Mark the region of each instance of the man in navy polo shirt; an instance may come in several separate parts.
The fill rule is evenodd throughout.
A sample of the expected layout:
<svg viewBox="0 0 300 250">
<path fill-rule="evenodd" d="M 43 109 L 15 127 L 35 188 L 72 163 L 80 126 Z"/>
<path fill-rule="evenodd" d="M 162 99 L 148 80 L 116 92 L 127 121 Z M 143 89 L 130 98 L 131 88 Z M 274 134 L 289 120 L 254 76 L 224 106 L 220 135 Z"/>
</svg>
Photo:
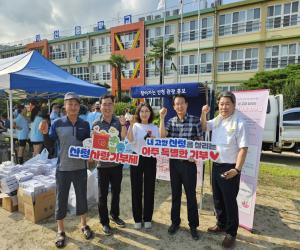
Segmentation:
<svg viewBox="0 0 300 250">
<path fill-rule="evenodd" d="M 55 120 L 50 128 L 49 135 L 50 139 L 58 141 L 58 159 L 56 175 L 56 209 L 55 216 L 57 221 L 58 229 L 57 237 L 55 243 L 58 248 L 64 247 L 65 243 L 64 221 L 67 211 L 69 190 L 72 182 L 74 187 L 76 196 L 76 214 L 80 216 L 82 227 L 81 229 L 83 234 L 86 239 L 89 239 L 94 235 L 90 228 L 86 223 L 86 214 L 88 209 L 87 202 L 87 178 L 86 161 L 79 159 L 73 159 L 68 157 L 68 151 L 70 146 L 82 146 L 82 141 L 85 139 L 90 137 L 90 128 L 88 122 L 85 121 L 78 117 L 80 106 L 80 99 L 78 95 L 72 92 L 68 92 L 64 98 L 64 105 L 66 112 L 66 116 Z M 43 134 L 48 134 L 48 125 L 44 125 Z"/>
</svg>

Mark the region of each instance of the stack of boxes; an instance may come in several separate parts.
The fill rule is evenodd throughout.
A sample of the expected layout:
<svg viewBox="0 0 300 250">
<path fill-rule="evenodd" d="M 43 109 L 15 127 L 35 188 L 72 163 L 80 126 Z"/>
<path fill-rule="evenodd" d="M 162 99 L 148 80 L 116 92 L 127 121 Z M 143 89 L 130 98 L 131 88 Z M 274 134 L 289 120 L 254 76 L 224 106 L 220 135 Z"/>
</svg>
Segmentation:
<svg viewBox="0 0 300 250">
<path fill-rule="evenodd" d="M 56 159 L 52 160 L 38 160 L 34 162 L 25 163 L 24 165 L 13 165 L 9 162 L 2 163 L 0 166 L 0 189 L 2 193 L 0 197 L 2 197 L 2 204 L 3 208 L 11 212 L 18 210 L 26 216 L 24 217 L 35 223 L 52 215 L 55 209 L 55 193 L 56 183 L 55 179 Z"/>
</svg>

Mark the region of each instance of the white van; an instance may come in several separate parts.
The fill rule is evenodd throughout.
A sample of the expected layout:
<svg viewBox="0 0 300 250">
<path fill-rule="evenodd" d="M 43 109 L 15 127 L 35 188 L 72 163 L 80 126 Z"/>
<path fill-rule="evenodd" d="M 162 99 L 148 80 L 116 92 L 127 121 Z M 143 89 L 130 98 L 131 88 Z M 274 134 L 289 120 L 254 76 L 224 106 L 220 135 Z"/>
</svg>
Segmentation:
<svg viewBox="0 0 300 250">
<path fill-rule="evenodd" d="M 270 149 L 275 152 L 280 152 L 284 149 L 292 149 L 295 153 L 300 153 L 300 108 L 295 108 L 283 111 L 283 95 L 271 96 L 273 95 L 269 96 L 265 126 L 263 137 L 263 144 L 262 146 L 263 150 L 268 150 Z"/>
</svg>

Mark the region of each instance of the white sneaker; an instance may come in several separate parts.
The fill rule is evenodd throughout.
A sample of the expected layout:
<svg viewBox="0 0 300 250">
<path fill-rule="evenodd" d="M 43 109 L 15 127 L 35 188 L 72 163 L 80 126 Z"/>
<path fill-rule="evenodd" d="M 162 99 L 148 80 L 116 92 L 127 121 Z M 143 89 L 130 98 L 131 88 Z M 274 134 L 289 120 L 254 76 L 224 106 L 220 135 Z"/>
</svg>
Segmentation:
<svg viewBox="0 0 300 250">
<path fill-rule="evenodd" d="M 147 229 L 151 229 L 152 227 L 152 223 L 150 222 L 144 222 L 144 228 Z"/>
<path fill-rule="evenodd" d="M 136 223 L 134 225 L 135 230 L 136 229 L 141 229 L 142 227 L 142 223 L 140 222 Z"/>
</svg>

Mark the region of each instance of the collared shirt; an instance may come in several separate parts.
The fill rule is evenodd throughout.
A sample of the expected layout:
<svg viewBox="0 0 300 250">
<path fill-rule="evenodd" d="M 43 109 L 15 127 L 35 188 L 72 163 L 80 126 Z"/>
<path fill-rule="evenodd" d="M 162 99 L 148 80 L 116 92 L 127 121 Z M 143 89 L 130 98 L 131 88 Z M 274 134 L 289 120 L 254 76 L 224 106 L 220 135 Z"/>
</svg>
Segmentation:
<svg viewBox="0 0 300 250">
<path fill-rule="evenodd" d="M 54 111 L 52 111 L 50 115 L 50 120 L 52 125 L 54 121 L 55 120 L 59 118 L 59 113 Z"/>
<path fill-rule="evenodd" d="M 100 130 L 104 130 L 108 132 L 111 126 L 112 127 L 116 128 L 119 132 L 119 137 L 121 141 L 121 133 L 122 127 L 119 120 L 116 116 L 113 115 L 110 123 L 108 123 L 105 121 L 103 116 L 100 116 L 93 124 L 93 128 L 97 125 L 99 126 Z M 97 164 L 97 167 L 113 167 L 118 166 L 121 164 L 110 162 L 103 162 L 99 161 Z"/>
<path fill-rule="evenodd" d="M 50 127 L 49 136 L 52 140 L 58 140 L 58 163 L 57 163 L 59 171 L 71 171 L 78 170 L 86 168 L 86 162 L 81 159 L 77 159 L 69 158 L 68 156 L 69 146 L 83 146 L 82 141 L 90 137 L 90 130 L 88 122 L 82 120 L 82 119 L 78 118 L 75 124 L 73 125 L 66 115 L 64 117 L 56 119 Z"/>
<path fill-rule="evenodd" d="M 28 139 L 29 129 L 29 124 L 25 117 L 21 114 L 18 114 L 17 118 L 15 120 L 16 125 L 17 129 L 17 136 L 18 140 L 26 140 Z"/>
<path fill-rule="evenodd" d="M 166 126 L 166 130 L 168 133 L 167 137 L 181 138 L 185 138 L 191 140 L 198 140 L 200 139 L 202 135 L 202 131 L 201 127 L 200 118 L 187 114 L 186 114 L 182 122 L 179 118 L 180 117 L 176 116 L 172 118 L 168 121 Z"/>
<path fill-rule="evenodd" d="M 235 118 L 231 116 L 227 118 L 217 121 L 217 117 L 207 122 L 207 126 L 209 130 L 212 130 L 212 143 L 216 145 L 216 148 L 220 155 L 219 159 L 215 162 L 220 163 L 228 163 L 235 164 L 236 162 L 237 156 L 240 148 L 248 147 L 249 143 L 248 142 L 248 137 L 246 132 L 245 121 L 241 116 L 237 114 Z"/>
</svg>

